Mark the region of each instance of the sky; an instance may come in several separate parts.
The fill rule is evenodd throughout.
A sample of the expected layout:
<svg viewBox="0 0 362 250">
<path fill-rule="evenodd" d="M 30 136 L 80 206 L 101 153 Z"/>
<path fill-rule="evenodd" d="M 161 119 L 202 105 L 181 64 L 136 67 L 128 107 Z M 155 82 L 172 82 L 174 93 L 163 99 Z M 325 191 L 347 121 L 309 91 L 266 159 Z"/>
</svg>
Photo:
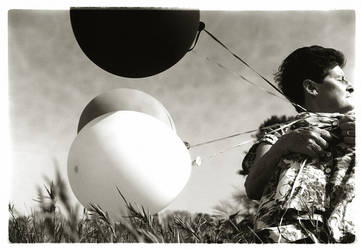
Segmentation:
<svg viewBox="0 0 362 250">
<path fill-rule="evenodd" d="M 45 177 L 54 178 L 55 161 L 63 177 L 66 178 L 66 165 L 69 148 L 77 133 L 78 120 L 85 105 L 95 96 L 109 90 L 124 87 L 137 89 L 152 95 L 164 105 L 173 118 L 178 136 L 183 140 L 195 144 L 257 128 L 261 122 L 272 115 L 295 114 L 292 106 L 283 99 L 272 96 L 241 79 L 238 75 L 243 75 L 260 87 L 273 91 L 262 80 L 232 57 L 203 31 L 194 50 L 188 53 L 173 67 L 157 75 L 139 79 L 126 78 L 114 75 L 103 70 L 89 60 L 79 47 L 72 32 L 68 10 L 36 10 L 11 10 L 8 15 L 9 97 L 11 160 L 10 201 L 20 213 L 29 213 L 35 204 L 37 186 L 45 185 Z M 345 73 L 353 83 L 355 66 L 355 15 L 353 11 L 200 11 L 200 18 L 206 25 L 206 29 L 220 39 L 233 51 L 244 59 L 266 78 L 271 81 L 281 61 L 296 48 L 316 44 L 337 49 L 343 51 L 347 58 Z M 250 139 L 250 134 L 190 150 L 191 158 L 202 157 L 203 165 L 192 169 L 191 177 L 184 189 L 166 210 L 181 210 L 214 213 L 213 207 L 223 200 L 228 200 L 235 189 L 243 190 L 244 178 L 236 173 L 240 168 L 244 153 L 252 144 L 230 149 L 234 145 Z M 69 191 L 75 203 L 75 196 Z"/>
</svg>

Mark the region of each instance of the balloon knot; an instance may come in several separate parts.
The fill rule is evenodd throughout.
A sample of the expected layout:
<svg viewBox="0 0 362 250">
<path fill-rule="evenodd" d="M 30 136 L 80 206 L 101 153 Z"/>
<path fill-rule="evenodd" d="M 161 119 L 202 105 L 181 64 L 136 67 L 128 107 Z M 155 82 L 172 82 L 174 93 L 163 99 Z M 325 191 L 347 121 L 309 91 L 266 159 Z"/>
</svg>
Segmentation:
<svg viewBox="0 0 362 250">
<path fill-rule="evenodd" d="M 188 150 L 189 149 L 190 149 L 191 146 L 190 143 L 189 143 L 185 141 L 184 140 L 184 144 Z"/>
<path fill-rule="evenodd" d="M 198 31 L 201 32 L 205 27 L 205 23 L 204 23 L 200 21 L 199 26 L 199 27 Z"/>
<path fill-rule="evenodd" d="M 192 162 L 192 166 L 195 167 L 200 167 L 202 163 L 202 160 L 200 156 L 197 156 L 195 160 Z"/>
</svg>

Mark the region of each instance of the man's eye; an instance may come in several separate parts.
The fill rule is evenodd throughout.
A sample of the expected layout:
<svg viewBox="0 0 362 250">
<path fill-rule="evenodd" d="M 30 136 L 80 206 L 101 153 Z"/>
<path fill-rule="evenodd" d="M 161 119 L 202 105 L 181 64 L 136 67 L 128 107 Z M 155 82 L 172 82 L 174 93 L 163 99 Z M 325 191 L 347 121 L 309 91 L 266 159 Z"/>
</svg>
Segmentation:
<svg viewBox="0 0 362 250">
<path fill-rule="evenodd" d="M 348 83 L 348 81 L 345 77 L 341 77 L 337 79 L 339 81 L 343 83 Z"/>
</svg>

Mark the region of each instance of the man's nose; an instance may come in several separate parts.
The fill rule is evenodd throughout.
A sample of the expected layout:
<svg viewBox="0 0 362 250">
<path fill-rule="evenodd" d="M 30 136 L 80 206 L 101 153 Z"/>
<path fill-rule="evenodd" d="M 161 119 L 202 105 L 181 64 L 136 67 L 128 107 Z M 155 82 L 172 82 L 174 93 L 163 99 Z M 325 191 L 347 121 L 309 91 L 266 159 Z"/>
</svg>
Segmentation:
<svg viewBox="0 0 362 250">
<path fill-rule="evenodd" d="M 349 83 L 346 89 L 346 91 L 350 93 L 354 92 L 354 90 L 353 86 Z"/>
</svg>

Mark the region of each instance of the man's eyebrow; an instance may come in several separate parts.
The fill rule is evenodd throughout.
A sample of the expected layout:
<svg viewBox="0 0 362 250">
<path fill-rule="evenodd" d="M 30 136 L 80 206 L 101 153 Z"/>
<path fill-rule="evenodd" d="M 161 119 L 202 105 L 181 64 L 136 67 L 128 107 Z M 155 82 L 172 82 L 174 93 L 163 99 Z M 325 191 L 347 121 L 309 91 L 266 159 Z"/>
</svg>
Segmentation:
<svg viewBox="0 0 362 250">
<path fill-rule="evenodd" d="M 345 76 L 345 74 L 343 73 L 337 73 L 333 72 L 331 75 L 334 77 L 340 77 L 344 78 Z"/>
</svg>

